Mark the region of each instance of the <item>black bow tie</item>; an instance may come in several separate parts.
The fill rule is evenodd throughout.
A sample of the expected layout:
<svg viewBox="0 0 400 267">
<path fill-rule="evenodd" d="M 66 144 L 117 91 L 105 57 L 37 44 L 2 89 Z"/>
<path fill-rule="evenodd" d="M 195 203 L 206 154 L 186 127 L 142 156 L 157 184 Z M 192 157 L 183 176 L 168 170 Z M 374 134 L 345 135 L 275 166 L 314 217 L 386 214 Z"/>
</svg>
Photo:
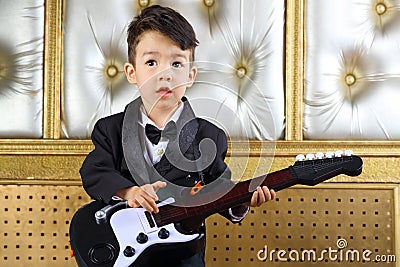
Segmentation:
<svg viewBox="0 0 400 267">
<path fill-rule="evenodd" d="M 153 144 L 157 145 L 162 137 L 164 137 L 169 140 L 173 140 L 176 137 L 177 131 L 175 123 L 171 121 L 165 126 L 164 130 L 161 130 L 156 127 L 155 126 L 150 124 L 146 124 L 145 129 L 145 133 L 147 137 Z"/>
</svg>

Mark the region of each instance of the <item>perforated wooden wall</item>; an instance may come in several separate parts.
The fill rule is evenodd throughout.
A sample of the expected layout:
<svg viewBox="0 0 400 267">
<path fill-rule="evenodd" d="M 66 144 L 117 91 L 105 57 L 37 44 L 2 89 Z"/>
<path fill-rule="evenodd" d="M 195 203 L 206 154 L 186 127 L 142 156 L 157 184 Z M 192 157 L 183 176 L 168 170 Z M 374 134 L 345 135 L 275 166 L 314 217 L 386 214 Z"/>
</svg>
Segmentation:
<svg viewBox="0 0 400 267">
<path fill-rule="evenodd" d="M 80 186 L 27 186 L 5 185 L 0 187 L 0 195 L 1 217 L 0 226 L 1 244 L 0 253 L 1 257 L 0 262 L 0 266 L 76 266 L 75 260 L 69 258 L 69 223 L 76 209 L 89 200 L 86 194 Z"/>
<path fill-rule="evenodd" d="M 207 254 L 210 266 L 287 266 L 289 261 L 291 266 L 309 266 L 314 264 L 318 266 L 372 266 L 367 260 L 386 260 L 379 265 L 378 261 L 374 266 L 395 266 L 395 257 L 391 256 L 395 254 L 395 226 L 394 222 L 396 199 L 393 188 L 364 187 L 326 184 L 315 189 L 300 187 L 279 192 L 278 199 L 258 209 L 253 210 L 240 225 L 234 225 L 217 216 L 210 217 L 208 221 L 209 228 Z M 362 253 L 367 250 L 372 251 L 370 255 L 363 260 Z M 330 256 L 323 250 L 332 251 Z M 278 258 L 278 251 L 283 251 Z"/>
<path fill-rule="evenodd" d="M 282 259 L 295 259 L 290 266 L 371 266 L 371 262 L 362 261 L 362 253 L 367 250 L 371 251 L 368 259 L 375 260 L 378 255 L 387 262 L 376 263 L 372 266 L 396 266 L 393 256 L 396 250 L 395 238 L 396 232 L 396 206 L 398 202 L 398 185 L 392 185 L 323 184 L 315 188 L 296 187 L 279 192 L 278 199 L 260 208 L 252 210 L 240 225 L 233 225 L 219 215 L 214 215 L 207 219 L 207 266 L 215 267 L 226 266 L 286 266 L 288 263 L 278 259 L 278 250 L 286 251 L 286 255 L 280 254 Z M 75 210 L 90 200 L 80 186 L 44 186 L 32 185 L 28 186 L 2 185 L 0 189 L 1 218 L 0 225 L 1 246 L 0 251 L 0 266 L 76 266 L 75 260 L 69 257 L 68 235 L 69 223 Z M 325 253 L 320 261 L 322 250 L 338 250 L 338 246 L 342 246 L 342 259 L 339 253 L 332 253 L 331 258 Z M 315 251 L 315 258 L 314 262 L 311 250 Z"/>
</svg>

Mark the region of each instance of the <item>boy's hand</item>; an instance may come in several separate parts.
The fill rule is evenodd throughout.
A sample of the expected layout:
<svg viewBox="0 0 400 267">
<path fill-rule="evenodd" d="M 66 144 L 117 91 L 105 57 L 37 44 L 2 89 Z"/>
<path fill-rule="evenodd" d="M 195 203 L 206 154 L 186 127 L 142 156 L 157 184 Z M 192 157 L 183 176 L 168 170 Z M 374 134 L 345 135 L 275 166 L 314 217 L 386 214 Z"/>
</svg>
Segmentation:
<svg viewBox="0 0 400 267">
<path fill-rule="evenodd" d="M 269 190 L 267 186 L 263 186 L 263 187 L 258 186 L 256 190 L 253 194 L 251 200 L 249 204 L 248 202 L 248 206 L 253 207 L 258 207 L 267 202 L 276 198 L 276 193 L 273 189 Z"/>
<path fill-rule="evenodd" d="M 158 181 L 152 184 L 146 184 L 142 186 L 135 186 L 127 188 L 121 189 L 117 192 L 117 195 L 128 201 L 128 205 L 133 208 L 142 207 L 150 212 L 158 213 L 159 210 L 155 202 L 158 201 L 158 197 L 156 193 L 160 188 L 164 188 L 167 184 L 164 182 Z"/>
<path fill-rule="evenodd" d="M 263 187 L 258 186 L 255 191 L 254 191 L 250 202 L 245 203 L 242 205 L 237 206 L 232 208 L 232 212 L 235 216 L 243 218 L 246 214 L 248 210 L 248 207 L 258 207 L 267 202 L 276 198 L 276 192 L 273 190 L 269 190 L 267 186 L 263 186 Z"/>
</svg>

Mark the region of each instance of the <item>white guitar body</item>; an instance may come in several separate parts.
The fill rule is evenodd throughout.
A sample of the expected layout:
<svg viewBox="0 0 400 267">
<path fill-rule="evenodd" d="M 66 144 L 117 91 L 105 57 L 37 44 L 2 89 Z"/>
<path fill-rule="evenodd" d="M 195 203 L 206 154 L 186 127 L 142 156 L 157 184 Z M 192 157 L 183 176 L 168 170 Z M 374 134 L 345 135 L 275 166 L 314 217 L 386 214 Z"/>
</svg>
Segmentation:
<svg viewBox="0 0 400 267">
<path fill-rule="evenodd" d="M 177 231 L 173 223 L 164 226 L 160 228 L 156 225 L 150 213 L 146 212 L 146 210 L 142 208 L 130 208 L 117 211 L 110 217 L 110 223 L 120 247 L 120 251 L 115 263 L 114 266 L 120 267 L 131 266 L 143 252 L 152 246 L 159 244 L 176 243 L 192 241 L 200 236 L 200 234 L 183 234 Z M 159 207 L 165 205 L 173 203 L 174 199 L 167 199 L 167 200 L 158 204 Z"/>
</svg>

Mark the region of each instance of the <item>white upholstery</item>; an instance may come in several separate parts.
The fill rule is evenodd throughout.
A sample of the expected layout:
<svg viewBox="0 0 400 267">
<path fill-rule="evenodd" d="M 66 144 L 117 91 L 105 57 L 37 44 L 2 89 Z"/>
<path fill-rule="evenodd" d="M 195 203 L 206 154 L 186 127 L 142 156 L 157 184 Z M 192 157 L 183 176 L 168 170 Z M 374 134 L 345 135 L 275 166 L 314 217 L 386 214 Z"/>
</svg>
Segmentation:
<svg viewBox="0 0 400 267">
<path fill-rule="evenodd" d="M 400 139 L 400 107 L 399 103 L 400 95 L 400 0 L 307 0 L 306 5 L 306 66 L 305 123 L 304 134 L 307 139 Z"/>
<path fill-rule="evenodd" d="M 44 0 L 27 0 L 25 1 L 1 1 L 0 16 L 0 110 L 1 117 L 0 130 L 0 138 L 22 137 L 27 138 L 37 138 L 42 136 L 43 78 L 43 48 L 44 26 Z"/>
<path fill-rule="evenodd" d="M 172 7 L 180 12 L 188 19 L 195 29 L 200 45 L 196 51 L 196 65 L 199 69 L 195 85 L 186 92 L 195 110 L 196 114 L 214 121 L 226 130 L 231 138 L 235 137 L 255 139 L 280 139 L 284 129 L 284 88 L 283 83 L 284 63 L 284 1 L 277 0 L 273 1 L 255 0 L 250 1 L 232 0 L 191 0 L 161 1 L 150 2 Z M 148 1 L 68 0 L 66 4 L 65 32 L 64 119 L 63 123 L 65 136 L 73 138 L 85 138 L 89 136 L 95 121 L 99 118 L 122 110 L 129 101 L 137 96 L 137 90 L 125 81 L 122 66 L 126 59 L 126 25 L 139 10 L 138 2 L 144 3 Z M 119 71 L 115 78 L 106 75 L 108 69 L 112 61 Z"/>
<path fill-rule="evenodd" d="M 67 137 L 78 138 L 88 137 L 96 120 L 103 116 L 122 111 L 125 105 L 135 96 L 136 90 L 129 85 L 123 72 L 123 66 L 127 59 L 126 38 L 126 25 L 133 15 L 135 6 L 131 0 L 114 1 L 102 0 L 91 1 L 71 0 L 66 3 L 64 46 L 64 116 L 63 125 L 64 133 Z"/>
</svg>

